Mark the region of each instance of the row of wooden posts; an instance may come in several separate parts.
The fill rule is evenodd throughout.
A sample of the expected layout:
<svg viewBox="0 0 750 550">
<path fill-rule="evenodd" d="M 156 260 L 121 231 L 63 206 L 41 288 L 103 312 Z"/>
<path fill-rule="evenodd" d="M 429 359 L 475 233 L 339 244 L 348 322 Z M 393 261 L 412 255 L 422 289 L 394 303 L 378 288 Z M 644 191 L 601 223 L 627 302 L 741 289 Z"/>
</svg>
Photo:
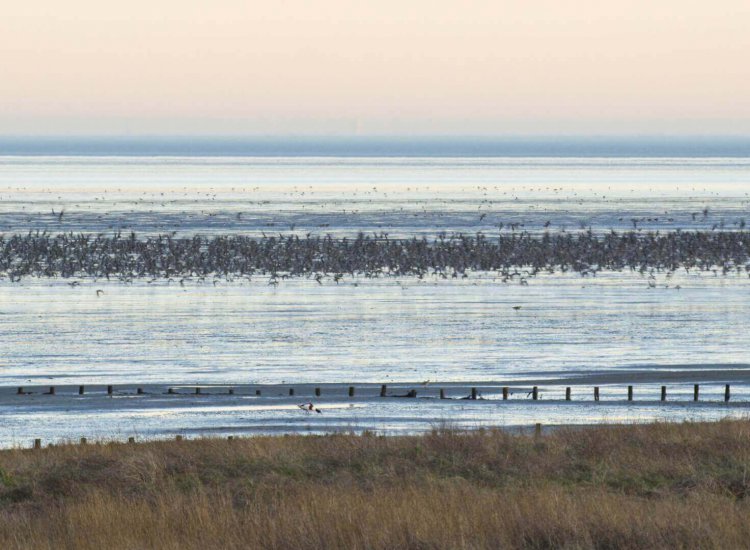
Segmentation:
<svg viewBox="0 0 750 550">
<path fill-rule="evenodd" d="M 694 384 L 693 393 L 693 401 L 699 401 L 700 388 L 700 384 Z M 724 392 L 724 401 L 727 402 L 730 400 L 731 394 L 730 384 L 726 384 Z M 627 401 L 633 401 L 634 394 L 632 385 L 627 385 Z M 667 386 L 661 386 L 661 390 L 660 401 L 667 401 Z M 594 387 L 594 401 L 600 401 L 600 387 Z M 539 387 L 535 386 L 532 389 L 532 396 L 533 400 L 537 400 L 539 395 L 538 388 Z M 571 401 L 571 387 L 566 387 L 565 396 L 566 401 Z M 503 400 L 507 399 L 507 393 L 508 387 L 503 387 Z"/>
<path fill-rule="evenodd" d="M 480 397 L 476 387 L 472 387 L 468 399 L 475 400 Z M 502 400 L 509 400 L 510 388 L 506 385 L 502 390 Z M 700 389 L 699 384 L 694 384 L 693 400 L 698 402 Z M 538 386 L 533 386 L 531 392 L 532 400 L 538 400 L 539 396 Z M 730 385 L 725 384 L 724 402 L 730 401 Z M 628 385 L 627 390 L 627 401 L 633 401 L 633 385 Z M 667 401 L 667 386 L 661 386 L 661 401 Z M 570 402 L 572 394 L 571 386 L 565 388 L 565 400 Z M 417 397 L 417 390 L 411 390 L 405 394 L 396 397 Z M 594 401 L 600 401 L 600 387 L 594 387 Z M 380 397 L 387 397 L 387 386 L 383 383 L 380 390 Z M 348 397 L 355 397 L 355 386 L 348 386 Z M 204 395 L 202 387 L 194 387 L 194 395 Z M 114 387 L 111 385 L 107 385 L 107 395 L 114 395 Z M 46 395 L 55 395 L 56 391 L 54 386 L 50 386 Z M 444 389 L 439 389 L 440 399 L 448 399 Z M 23 387 L 18 387 L 17 394 L 22 396 L 27 394 Z M 78 389 L 78 395 L 85 395 L 85 386 L 81 385 Z M 320 387 L 315 387 L 314 393 L 318 398 L 322 393 Z M 171 395 L 179 393 L 171 386 L 166 393 Z M 144 395 L 144 389 L 140 387 L 135 389 L 137 395 Z M 228 388 L 228 395 L 235 395 L 235 388 Z M 289 396 L 295 396 L 294 388 L 288 388 Z M 261 396 L 261 389 L 255 389 L 255 396 Z"/>
<path fill-rule="evenodd" d="M 34 439 L 33 448 L 36 449 L 42 449 L 42 440 L 39 438 Z M 80 437 L 80 445 L 85 445 L 89 442 L 86 437 Z M 127 442 L 130 444 L 134 444 L 136 441 L 135 437 L 130 436 Z M 175 441 L 183 441 L 183 436 L 181 435 L 175 435 Z M 227 439 L 228 441 L 232 441 L 236 438 L 233 436 L 228 436 Z M 49 444 L 48 447 L 53 447 L 55 444 Z"/>
</svg>

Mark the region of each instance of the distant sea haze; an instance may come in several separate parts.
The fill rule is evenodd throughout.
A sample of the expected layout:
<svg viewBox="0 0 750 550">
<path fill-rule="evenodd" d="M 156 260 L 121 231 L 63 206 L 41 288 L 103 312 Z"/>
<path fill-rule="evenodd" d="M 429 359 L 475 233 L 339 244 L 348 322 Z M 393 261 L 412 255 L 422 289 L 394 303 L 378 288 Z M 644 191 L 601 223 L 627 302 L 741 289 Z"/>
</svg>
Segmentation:
<svg viewBox="0 0 750 550">
<path fill-rule="evenodd" d="M 195 136 L 165 137 L 104 137 L 25 136 L 21 137 L 0 137 L 0 156 L 145 156 L 286 157 L 585 157 L 750 157 L 750 137 L 653 137 L 469 137 L 213 137 Z"/>
</svg>

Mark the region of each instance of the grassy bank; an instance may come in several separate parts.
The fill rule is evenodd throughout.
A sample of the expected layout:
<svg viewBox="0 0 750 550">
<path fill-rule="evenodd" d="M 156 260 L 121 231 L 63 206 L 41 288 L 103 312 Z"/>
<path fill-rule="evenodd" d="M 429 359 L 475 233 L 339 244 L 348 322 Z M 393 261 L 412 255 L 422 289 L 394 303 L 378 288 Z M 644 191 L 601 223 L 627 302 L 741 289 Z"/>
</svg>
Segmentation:
<svg viewBox="0 0 750 550">
<path fill-rule="evenodd" d="M 750 421 L 728 421 L 712 424 L 667 424 L 554 431 L 539 438 L 492 431 L 462 434 L 445 431 L 417 437 L 334 436 L 318 437 L 261 437 L 248 439 L 63 446 L 48 449 L 0 451 L 0 548 L 421 548 L 606 548 L 679 547 L 737 548 L 750 546 Z"/>
</svg>

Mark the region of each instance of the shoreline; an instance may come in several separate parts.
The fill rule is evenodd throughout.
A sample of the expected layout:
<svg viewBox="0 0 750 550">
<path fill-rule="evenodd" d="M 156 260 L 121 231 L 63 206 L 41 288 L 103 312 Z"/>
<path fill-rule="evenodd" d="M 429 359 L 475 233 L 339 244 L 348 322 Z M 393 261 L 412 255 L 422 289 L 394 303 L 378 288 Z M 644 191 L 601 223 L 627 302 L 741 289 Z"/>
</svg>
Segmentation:
<svg viewBox="0 0 750 550">
<path fill-rule="evenodd" d="M 503 399 L 503 387 L 478 384 L 474 387 L 456 383 L 431 385 L 391 384 L 386 387 L 386 397 L 380 397 L 381 386 L 376 384 L 350 386 L 346 384 L 294 385 L 236 385 L 230 395 L 228 386 L 200 386 L 200 393 L 196 393 L 196 386 L 173 386 L 153 385 L 113 385 L 111 395 L 106 386 L 85 386 L 83 395 L 78 386 L 55 386 L 51 395 L 49 386 L 25 387 L 20 395 L 17 388 L 0 387 L 0 415 L 5 419 L 0 429 L 0 448 L 18 447 L 27 448 L 38 438 L 45 444 L 80 440 L 168 440 L 177 437 L 255 436 L 303 434 L 372 433 L 391 436 L 425 434 L 443 425 L 465 430 L 487 429 L 518 430 L 541 424 L 544 430 L 566 426 L 643 424 L 650 422 L 717 421 L 729 418 L 742 419 L 750 417 L 750 385 L 731 385 L 728 402 L 724 384 L 701 385 L 698 401 L 694 401 L 693 384 L 666 385 L 664 395 L 659 385 L 634 385 L 633 401 L 627 399 L 626 386 L 571 386 L 571 400 L 566 400 L 565 386 L 538 386 L 538 400 L 533 399 L 531 386 L 509 386 L 508 399 Z M 311 401 L 320 412 L 310 412 L 307 407 Z M 415 398 L 405 397 L 414 389 L 417 393 Z M 477 399 L 470 399 L 475 388 Z"/>
</svg>

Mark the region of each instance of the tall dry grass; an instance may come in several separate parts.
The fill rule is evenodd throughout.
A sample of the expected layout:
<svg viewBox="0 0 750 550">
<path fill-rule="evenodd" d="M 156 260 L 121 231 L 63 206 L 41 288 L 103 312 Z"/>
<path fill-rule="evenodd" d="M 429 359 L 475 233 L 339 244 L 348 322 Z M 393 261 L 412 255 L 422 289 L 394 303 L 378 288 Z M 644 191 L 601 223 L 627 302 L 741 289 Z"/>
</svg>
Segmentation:
<svg viewBox="0 0 750 550">
<path fill-rule="evenodd" d="M 63 446 L 40 450 L 0 451 L 0 548 L 363 548 L 750 548 L 750 506 L 748 502 L 750 455 L 750 421 L 727 421 L 713 424 L 694 423 L 559 430 L 538 439 L 499 431 L 459 433 L 446 430 L 419 437 L 330 436 L 260 437 L 244 439 Z"/>
</svg>

